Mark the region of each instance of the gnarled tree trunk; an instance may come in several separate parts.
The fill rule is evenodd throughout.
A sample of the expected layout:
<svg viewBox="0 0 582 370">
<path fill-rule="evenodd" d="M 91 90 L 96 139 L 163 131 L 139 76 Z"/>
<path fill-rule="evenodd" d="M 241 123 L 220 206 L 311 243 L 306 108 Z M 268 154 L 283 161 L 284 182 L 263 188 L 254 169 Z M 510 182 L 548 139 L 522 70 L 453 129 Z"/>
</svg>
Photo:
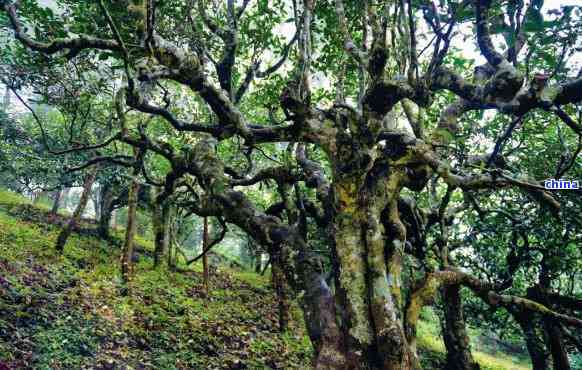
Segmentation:
<svg viewBox="0 0 582 370">
<path fill-rule="evenodd" d="M 303 253 L 299 257 L 301 262 L 299 274 L 305 288 L 301 303 L 309 337 L 313 345 L 315 353 L 314 363 L 316 370 L 352 369 L 356 366 L 349 366 L 347 362 L 348 355 L 341 327 L 337 320 L 338 313 L 336 309 L 335 298 L 331 289 L 324 278 L 322 271 L 318 269 L 318 265 L 315 259 L 310 259 Z"/>
<path fill-rule="evenodd" d="M 339 265 L 338 288 L 343 299 L 345 324 L 344 331 L 348 367 L 356 369 L 371 368 L 375 369 L 396 370 L 412 369 L 415 365 L 414 349 L 409 346 L 403 326 L 402 299 L 400 288 L 405 229 L 399 218 L 397 209 L 398 181 L 398 174 L 375 173 L 364 174 L 365 181 L 354 181 L 355 176 L 348 176 L 336 182 L 334 189 L 337 214 L 334 217 L 334 239 Z M 381 214 L 386 210 L 386 223 L 380 222 Z"/>
</svg>

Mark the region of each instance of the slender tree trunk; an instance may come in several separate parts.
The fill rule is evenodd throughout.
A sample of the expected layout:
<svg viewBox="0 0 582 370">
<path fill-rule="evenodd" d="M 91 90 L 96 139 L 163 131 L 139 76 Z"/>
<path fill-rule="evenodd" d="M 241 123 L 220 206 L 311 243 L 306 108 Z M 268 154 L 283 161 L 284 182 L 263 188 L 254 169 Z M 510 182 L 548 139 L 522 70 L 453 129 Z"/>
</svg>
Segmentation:
<svg viewBox="0 0 582 370">
<path fill-rule="evenodd" d="M 512 310 L 511 312 L 523 331 L 527 349 L 532 363 L 532 370 L 545 370 L 549 369 L 549 354 L 542 338 L 543 331 L 536 329 L 541 326 L 540 320 L 533 314 L 519 310 Z"/>
<path fill-rule="evenodd" d="M 59 235 L 56 242 L 55 249 L 60 253 L 62 253 L 65 245 L 72 231 L 76 229 L 88 202 L 92 186 L 95 180 L 97 172 L 97 167 L 94 166 L 86 175 L 84 179 L 83 189 L 79 203 L 76 208 L 73 214 Z"/>
<path fill-rule="evenodd" d="M 132 278 L 133 274 L 134 238 L 136 227 L 137 194 L 139 190 L 139 184 L 136 177 L 134 178 L 130 185 L 128 193 L 128 212 L 125 239 L 123 249 L 121 268 L 123 281 L 126 285 Z M 134 174 L 135 177 L 138 174 Z"/>
<path fill-rule="evenodd" d="M 62 194 L 63 192 L 62 188 L 61 188 L 54 193 L 53 198 L 53 205 L 51 209 L 51 213 L 52 215 L 56 215 L 57 214 L 60 207 Z"/>
<path fill-rule="evenodd" d="M 260 271 L 260 275 L 263 276 L 264 276 L 267 270 L 271 264 L 270 258 L 269 260 L 267 260 L 265 264 L 262 266 L 262 270 Z"/>
<path fill-rule="evenodd" d="M 168 249 L 169 239 L 169 229 L 170 211 L 168 203 L 165 201 L 161 204 L 155 200 L 153 207 L 152 214 L 152 223 L 153 227 L 155 244 L 154 259 L 154 268 L 158 268 L 161 266 Z"/>
<path fill-rule="evenodd" d="M 203 284 L 205 293 L 208 294 L 209 292 L 209 272 L 208 253 L 204 253 L 202 258 L 203 260 Z M 209 243 L 209 231 L 208 218 L 204 216 L 203 243 L 203 251 L 207 250 Z"/>
<path fill-rule="evenodd" d="M 287 331 L 290 319 L 289 312 L 290 303 L 289 302 L 289 290 L 283 269 L 282 263 L 280 258 L 276 253 L 272 257 L 271 269 L 273 287 L 274 287 L 276 294 L 278 306 L 278 314 L 279 330 L 283 332 Z"/>
<path fill-rule="evenodd" d="M 3 101 L 3 110 L 8 111 L 8 109 L 11 103 L 10 94 L 10 89 L 8 85 L 7 84 L 5 91 L 5 93 Z"/>
<path fill-rule="evenodd" d="M 551 317 L 542 317 L 543 328 L 546 334 L 546 344 L 552 356 L 554 370 L 570 370 L 571 366 L 569 360 L 563 341 L 562 331 L 558 324 Z M 541 267 L 539 277 L 539 285 L 533 287 L 528 290 L 528 295 L 548 307 L 552 307 L 552 303 L 548 297 L 547 293 L 551 291 L 552 279 L 551 269 L 548 263 L 549 254 L 544 254 L 541 263 Z"/>
<path fill-rule="evenodd" d="M 548 318 L 544 318 L 544 328 L 546 331 L 549 342 L 550 351 L 552 356 L 553 362 L 553 370 L 570 370 L 571 367 L 569 359 L 568 354 L 564 345 L 562 330 L 559 327 L 554 320 Z"/>
<path fill-rule="evenodd" d="M 104 239 L 108 239 L 110 235 L 110 228 L 113 210 L 113 193 L 111 187 L 106 184 L 101 187 L 100 205 L 99 203 L 98 207 L 100 208 L 99 216 L 98 233 L 100 237 Z"/>
<path fill-rule="evenodd" d="M 460 285 L 445 286 L 442 290 L 442 295 L 444 303 L 444 341 L 447 352 L 446 365 L 445 370 L 478 370 L 480 367 L 473 359 L 470 348 L 470 342 L 466 330 L 460 293 Z"/>
<path fill-rule="evenodd" d="M 168 268 L 172 271 L 176 269 L 176 263 L 175 256 L 177 248 L 176 243 L 175 226 L 169 225 L 169 242 L 168 247 L 167 260 Z"/>
<path fill-rule="evenodd" d="M 260 274 L 262 270 L 262 266 L 258 257 L 256 257 L 253 259 L 254 269 L 255 273 Z"/>
</svg>

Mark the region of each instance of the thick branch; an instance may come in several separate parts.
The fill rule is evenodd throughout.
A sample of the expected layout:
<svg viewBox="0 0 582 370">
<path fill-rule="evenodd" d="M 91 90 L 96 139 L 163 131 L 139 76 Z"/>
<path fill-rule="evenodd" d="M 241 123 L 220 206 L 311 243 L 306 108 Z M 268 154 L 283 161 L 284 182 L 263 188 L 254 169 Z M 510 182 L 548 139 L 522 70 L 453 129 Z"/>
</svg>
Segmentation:
<svg viewBox="0 0 582 370">
<path fill-rule="evenodd" d="M 582 327 L 582 319 L 566 315 L 556 312 L 545 306 L 533 300 L 516 296 L 499 294 L 493 290 L 492 286 L 466 273 L 459 271 L 450 269 L 431 273 L 427 276 L 421 286 L 413 292 L 406 313 L 406 320 L 411 329 L 414 329 L 420 313 L 421 308 L 432 301 L 436 295 L 440 287 L 445 286 L 458 285 L 462 285 L 469 288 L 488 304 L 494 307 L 517 307 L 528 311 L 540 313 L 544 316 L 558 320 L 565 324 L 576 327 Z"/>
<path fill-rule="evenodd" d="M 281 183 L 294 183 L 300 180 L 300 178 L 297 173 L 285 166 L 280 166 L 276 167 L 269 167 L 261 170 L 256 174 L 249 178 L 233 179 L 229 182 L 234 186 L 247 186 L 251 185 L 267 180 L 274 180 Z"/>
<path fill-rule="evenodd" d="M 52 54 L 64 50 L 69 50 L 69 56 L 76 56 L 81 50 L 88 49 L 95 49 L 117 51 L 122 51 L 121 47 L 115 40 L 101 39 L 86 35 L 82 35 L 72 38 L 58 38 L 46 43 L 34 40 L 27 35 L 20 22 L 16 13 L 17 6 L 16 3 L 11 3 L 7 0 L 1 0 L 0 5 L 8 16 L 12 28 L 14 29 L 16 38 L 29 48 L 47 54 Z"/>
<path fill-rule="evenodd" d="M 501 54 L 496 51 L 491 40 L 489 28 L 488 13 L 491 2 L 491 0 L 475 0 L 475 11 L 477 26 L 477 40 L 482 54 L 493 67 L 496 67 L 504 61 L 506 60 Z"/>
<path fill-rule="evenodd" d="M 133 167 L 135 164 L 133 157 L 125 155 L 114 155 L 112 156 L 102 156 L 94 157 L 81 166 L 71 168 L 66 171 L 69 172 L 74 172 L 82 170 L 95 164 L 105 162 L 122 166 L 127 167 Z"/>
</svg>

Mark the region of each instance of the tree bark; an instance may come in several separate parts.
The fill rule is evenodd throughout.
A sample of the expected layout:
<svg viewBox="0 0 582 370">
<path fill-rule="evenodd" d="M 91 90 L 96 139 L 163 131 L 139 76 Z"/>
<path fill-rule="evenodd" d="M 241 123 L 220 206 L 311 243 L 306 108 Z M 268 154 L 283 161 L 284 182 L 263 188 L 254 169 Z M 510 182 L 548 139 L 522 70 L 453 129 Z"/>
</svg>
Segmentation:
<svg viewBox="0 0 582 370">
<path fill-rule="evenodd" d="M 81 197 L 79 203 L 76 208 L 73 214 L 65 226 L 61 231 L 57 239 L 56 243 L 55 248 L 57 252 L 62 253 L 67 240 L 71 234 L 78 226 L 78 224 L 85 209 L 90 196 L 92 186 L 95 180 L 97 172 L 97 167 L 93 167 L 86 175 L 84 179 L 83 189 Z"/>
<path fill-rule="evenodd" d="M 133 275 L 133 266 L 134 244 L 133 240 L 135 234 L 136 224 L 137 197 L 139 189 L 139 184 L 136 178 L 134 178 L 130 185 L 128 193 L 128 208 L 127 223 L 121 263 L 122 276 L 123 282 L 127 285 L 130 281 Z"/>
<path fill-rule="evenodd" d="M 161 204 L 156 200 L 153 205 L 152 214 L 152 222 L 154 234 L 155 247 L 154 256 L 154 268 L 160 268 L 168 249 L 169 237 L 169 231 L 170 209 L 169 204 L 165 201 Z"/>
<path fill-rule="evenodd" d="M 278 308 L 278 320 L 280 333 L 287 331 L 290 318 L 289 309 L 290 305 L 289 298 L 289 292 L 280 257 L 277 254 L 273 255 L 271 264 L 272 268 L 271 272 L 272 276 L 272 282 L 276 293 Z"/>
<path fill-rule="evenodd" d="M 460 293 L 460 285 L 450 285 L 442 288 L 442 295 L 444 303 L 444 341 L 447 353 L 445 370 L 478 370 L 480 367 L 473 359 L 470 347 L 470 342 L 466 330 Z"/>
<path fill-rule="evenodd" d="M 172 271 L 176 269 L 176 253 L 177 248 L 176 243 L 176 233 L 175 228 L 170 225 L 169 226 L 169 240 L 167 258 L 167 264 L 168 268 Z"/>
<path fill-rule="evenodd" d="M 303 310 L 304 318 L 307 328 L 308 334 L 313 345 L 315 353 L 314 360 L 314 366 L 316 370 L 325 370 L 356 369 L 356 366 L 348 364 L 348 350 L 345 345 L 343 333 L 337 319 L 335 299 L 331 290 L 321 272 L 307 261 L 306 260 L 300 269 L 300 273 L 304 282 L 305 292 L 301 301 Z"/>
<path fill-rule="evenodd" d="M 379 181 L 370 177 L 367 183 L 354 181 L 351 177 L 344 181 L 336 181 L 335 188 L 337 213 L 334 218 L 334 236 L 340 273 L 338 277 L 339 288 L 345 311 L 344 317 L 346 324 L 344 332 L 348 358 L 348 366 L 357 369 L 370 368 L 388 370 L 399 370 L 412 369 L 416 366 L 414 360 L 414 347 L 408 344 L 403 325 L 401 282 L 402 261 L 405 236 L 405 229 L 398 215 L 396 189 L 391 187 L 397 185 L 397 180 Z M 381 214 L 385 209 L 386 223 L 380 222 Z"/>
</svg>

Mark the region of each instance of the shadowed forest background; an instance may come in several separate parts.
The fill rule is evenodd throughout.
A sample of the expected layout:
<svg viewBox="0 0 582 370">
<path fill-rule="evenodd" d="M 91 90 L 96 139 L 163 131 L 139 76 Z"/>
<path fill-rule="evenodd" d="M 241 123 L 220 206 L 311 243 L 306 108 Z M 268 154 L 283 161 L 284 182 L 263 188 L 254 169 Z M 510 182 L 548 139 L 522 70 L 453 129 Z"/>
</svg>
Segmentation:
<svg viewBox="0 0 582 370">
<path fill-rule="evenodd" d="M 0 0 L 0 258 L 0 369 L 380 369 L 385 370 L 582 369 L 582 206 L 581 189 L 545 189 L 545 179 L 582 181 L 582 7 L 574 1 L 501 0 L 168 0 Z"/>
</svg>

